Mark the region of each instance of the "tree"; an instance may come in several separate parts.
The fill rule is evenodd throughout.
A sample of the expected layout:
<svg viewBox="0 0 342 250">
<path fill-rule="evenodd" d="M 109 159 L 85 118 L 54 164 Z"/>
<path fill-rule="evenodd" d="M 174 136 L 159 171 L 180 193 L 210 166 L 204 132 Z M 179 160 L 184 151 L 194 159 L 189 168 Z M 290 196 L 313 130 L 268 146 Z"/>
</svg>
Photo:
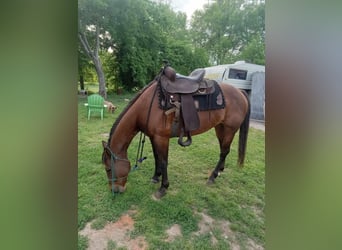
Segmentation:
<svg viewBox="0 0 342 250">
<path fill-rule="evenodd" d="M 265 64 L 265 4 L 259 4 L 255 5 L 253 4 L 245 5 L 241 14 L 241 18 L 240 35 L 242 41 L 241 46 L 239 50 L 240 51 L 239 55 L 240 59 L 246 60 L 252 63 L 261 64 Z"/>
<path fill-rule="evenodd" d="M 186 75 L 196 68 L 208 66 L 208 56 L 205 48 L 197 48 L 193 46 L 192 41 L 186 26 L 186 13 L 173 11 L 169 3 L 164 1 L 157 2 L 148 0 L 79 0 L 79 40 L 85 52 L 93 63 L 97 73 L 99 82 L 99 91 L 101 95 L 106 96 L 106 86 L 115 88 L 122 87 L 129 91 L 142 87 L 154 78 L 161 68 L 163 59 L 167 59 L 177 71 Z M 111 55 L 107 51 L 110 46 L 113 50 Z"/>
<path fill-rule="evenodd" d="M 245 46 L 243 50 L 241 52 L 240 57 L 239 59 L 248 61 L 248 62 L 257 64 L 261 65 L 265 65 L 265 48 L 264 41 L 261 40 L 259 36 L 258 38 L 257 36 L 249 42 L 247 46 Z"/>
<path fill-rule="evenodd" d="M 162 59 L 160 54 L 161 46 L 163 46 L 163 35 L 158 28 L 158 26 L 155 8 L 157 4 L 147 0 L 111 0 L 111 6 L 110 31 L 113 36 L 115 47 L 114 54 L 117 67 L 115 79 L 119 82 L 117 84 L 129 91 L 137 87 L 140 88 L 152 79 L 159 70 Z"/>
<path fill-rule="evenodd" d="M 108 5 L 107 0 L 79 0 L 78 3 L 79 20 L 78 21 L 78 34 L 79 40 L 87 56 L 91 59 L 94 64 L 96 72 L 98 77 L 99 85 L 99 94 L 105 98 L 107 97 L 106 88 L 106 83 L 105 76 L 103 71 L 102 64 L 99 54 L 101 44 L 100 43 L 100 37 L 106 37 L 105 32 L 106 16 L 107 18 L 106 12 Z"/>
<path fill-rule="evenodd" d="M 236 60 L 245 60 L 263 65 L 265 58 L 264 42 L 265 32 L 265 8 L 264 4 L 246 4 L 245 0 L 214 0 L 201 11 L 196 11 L 192 17 L 190 31 L 186 26 L 186 13 L 176 12 L 171 8 L 169 1 L 133 0 L 78 0 L 79 12 L 79 43 L 92 63 L 87 65 L 93 65 L 99 82 L 99 92 L 105 99 L 107 94 L 106 87 L 117 88 L 122 87 L 129 91 L 142 87 L 154 78 L 160 69 L 163 60 L 167 59 L 180 74 L 189 74 L 192 70 L 210 65 L 230 63 Z M 84 66 L 81 56 L 78 63 L 83 71 L 90 66 Z M 113 53 L 108 53 L 109 46 L 113 49 Z"/>
<path fill-rule="evenodd" d="M 87 59 L 89 58 L 83 53 L 82 48 L 81 49 L 79 45 L 78 47 L 78 70 L 80 85 L 80 89 L 83 90 L 84 90 L 84 80 L 85 70 L 89 63 Z"/>
<path fill-rule="evenodd" d="M 251 50 L 252 45 L 260 45 L 254 41 L 264 42 L 265 30 L 264 22 L 265 16 L 265 4 L 246 4 L 246 1 L 242 0 L 217 0 L 214 2 L 205 6 L 204 10 L 195 12 L 191 21 L 191 31 L 194 45 L 197 47 L 206 48 L 209 54 L 211 64 L 221 64 L 230 63 L 241 57 L 242 51 L 246 49 Z M 258 53 L 259 56 L 263 56 L 264 60 L 264 54 Z M 257 60 L 262 60 L 262 58 L 258 58 Z"/>
<path fill-rule="evenodd" d="M 197 67 L 204 67 L 208 62 L 205 51 L 200 49 L 194 49 L 191 39 L 186 28 L 186 14 L 180 12 L 176 13 L 169 4 L 166 4 L 162 1 L 158 3 L 147 0 L 112 0 L 110 7 L 110 32 L 113 37 L 113 44 L 115 44 L 115 49 L 113 53 L 113 58 L 115 58 L 117 69 L 112 71 L 116 74 L 115 77 L 116 85 L 120 85 L 129 91 L 133 89 L 140 88 L 152 80 L 159 71 L 162 65 L 163 59 L 167 59 L 176 70 L 184 74 L 188 73 Z"/>
<path fill-rule="evenodd" d="M 101 56 L 103 64 L 103 69 L 105 74 L 107 87 L 107 93 L 115 90 L 115 92 L 119 93 L 119 87 L 119 82 L 117 79 L 118 73 L 117 73 L 119 66 L 116 59 L 116 55 L 115 55 L 114 51 L 110 52 L 106 51 L 103 51 L 100 56 Z"/>
</svg>

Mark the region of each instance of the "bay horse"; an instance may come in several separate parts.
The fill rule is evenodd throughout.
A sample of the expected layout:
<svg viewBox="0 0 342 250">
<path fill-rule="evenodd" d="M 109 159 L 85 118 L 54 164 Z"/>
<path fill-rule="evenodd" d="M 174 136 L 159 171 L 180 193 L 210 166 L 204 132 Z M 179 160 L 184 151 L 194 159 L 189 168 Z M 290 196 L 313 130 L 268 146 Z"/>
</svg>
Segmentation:
<svg viewBox="0 0 342 250">
<path fill-rule="evenodd" d="M 155 163 L 155 167 L 154 174 L 151 181 L 158 184 L 161 175 L 161 186 L 154 195 L 158 199 L 164 196 L 169 186 L 167 166 L 168 167 L 169 138 L 177 136 L 181 138 L 184 135 L 179 132 L 177 135 L 172 130 L 173 123 L 176 118 L 176 112 L 172 112 L 168 114 L 160 108 L 158 93 L 161 76 L 167 72 L 164 67 L 155 79 L 143 88 L 128 104 L 118 117 L 112 127 L 110 131 L 108 142 L 102 141 L 103 150 L 102 157 L 102 162 L 105 166 L 105 170 L 107 174 L 109 188 L 113 193 L 124 192 L 126 188 L 126 183 L 131 167 L 127 154 L 127 150 L 132 140 L 138 132 L 142 132 L 149 137 L 152 147 Z M 213 110 L 198 112 L 199 123 L 199 127 L 192 131 L 190 135 L 197 135 L 214 128 L 216 133 L 220 148 L 219 159 L 207 182 L 208 184 L 212 184 L 219 173 L 224 170 L 226 157 L 230 151 L 231 144 L 236 133 L 239 129 L 238 161 L 238 165 L 242 167 L 244 163 L 249 125 L 250 107 L 250 103 L 247 93 L 228 84 L 219 84 L 221 90 L 225 101 L 224 108 Z"/>
</svg>

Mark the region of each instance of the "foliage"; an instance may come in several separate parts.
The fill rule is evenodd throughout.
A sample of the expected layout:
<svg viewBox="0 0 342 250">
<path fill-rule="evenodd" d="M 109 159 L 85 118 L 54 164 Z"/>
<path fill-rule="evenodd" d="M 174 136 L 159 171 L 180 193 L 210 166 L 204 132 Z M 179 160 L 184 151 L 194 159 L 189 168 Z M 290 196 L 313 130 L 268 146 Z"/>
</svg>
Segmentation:
<svg viewBox="0 0 342 250">
<path fill-rule="evenodd" d="M 120 87 L 119 83 L 117 79 L 118 63 L 116 59 L 116 57 L 114 53 L 109 53 L 106 51 L 101 51 L 100 57 L 103 62 L 103 69 L 105 74 L 107 86 L 107 92 L 109 93 L 114 91 L 117 92 L 119 87 Z"/>
<path fill-rule="evenodd" d="M 114 0 L 112 3 L 113 14 L 112 12 L 111 32 L 115 41 L 115 55 L 118 67 L 117 74 L 117 78 L 126 89 L 130 90 L 136 87 L 141 87 L 148 83 L 156 74 L 162 65 L 162 61 L 166 59 L 180 72 L 184 74 L 190 73 L 194 68 L 206 66 L 207 64 L 206 56 L 203 52 L 196 54 L 198 50 L 194 50 L 191 44 L 191 40 L 188 36 L 186 29 L 186 17 L 184 13 L 175 13 L 169 5 L 153 3 L 145 0 Z"/>
<path fill-rule="evenodd" d="M 248 44 L 241 52 L 241 53 L 238 58 L 246 61 L 261 65 L 265 65 L 265 47 L 264 42 L 260 40 L 260 37 L 256 37 L 252 39 Z"/>
<path fill-rule="evenodd" d="M 233 0 L 220 0 L 206 6 L 204 10 L 195 12 L 191 22 L 191 32 L 195 46 L 206 48 L 209 53 L 211 63 L 217 65 L 222 64 L 231 63 L 241 57 L 241 53 L 246 47 L 250 48 L 256 44 L 250 43 L 254 40 L 264 42 L 265 27 L 264 23 L 265 15 L 265 4 L 245 4 L 245 1 L 241 0 L 237 1 Z M 251 63 L 256 63 L 256 61 L 262 61 L 264 57 L 264 53 L 259 53 L 255 56 L 249 58 Z"/>
<path fill-rule="evenodd" d="M 251 128 L 249 135 L 245 167 L 241 168 L 236 167 L 237 155 L 237 140 L 234 139 L 224 172 L 217 178 L 215 184 L 211 186 L 206 186 L 206 181 L 218 158 L 218 143 L 213 129 L 203 134 L 193 137 L 193 144 L 189 147 L 179 147 L 175 138 L 170 141 L 169 162 L 169 174 L 170 186 L 166 196 L 159 201 L 152 200 L 151 195 L 159 188 L 159 184 L 155 185 L 150 182 L 154 167 L 153 155 L 150 143 L 146 139 L 144 154 L 147 158 L 139 169 L 129 174 L 126 193 L 114 196 L 107 190 L 106 175 L 101 160 L 102 147 L 101 140 L 107 140 L 111 128 L 116 118 L 128 103 L 124 99 L 131 99 L 133 94 L 112 95 L 107 98 L 118 107 L 114 114 L 106 113 L 104 120 L 93 118 L 88 121 L 83 103 L 87 100 L 80 97 L 78 105 L 78 229 L 82 230 L 88 222 L 93 221 L 92 226 L 98 229 L 103 228 L 107 223 L 116 221 L 123 214 L 131 209 L 138 211 L 133 217 L 135 223 L 130 238 L 144 236 L 149 245 L 149 249 L 229 249 L 228 240 L 222 236 L 222 231 L 217 225 L 213 226 L 211 234 L 194 235 L 199 229 L 198 224 L 201 218 L 197 213 L 202 212 L 207 214 L 217 221 L 230 221 L 230 228 L 236 236 L 237 243 L 245 250 L 249 238 L 260 245 L 264 245 L 265 221 L 264 213 L 265 201 L 265 161 L 264 157 L 265 133 Z M 182 235 L 171 242 L 166 242 L 166 230 L 176 223 L 180 225 Z M 138 144 L 138 135 L 132 142 L 128 150 L 128 156 L 132 164 L 135 160 Z M 87 245 L 87 240 L 79 236 L 79 249 Z M 210 239 L 213 234 L 218 241 L 214 247 Z"/>
<path fill-rule="evenodd" d="M 252 63 L 264 64 L 265 60 L 264 38 L 265 34 L 265 4 L 245 4 L 245 0 L 221 0 L 213 1 L 202 10 L 195 12 L 188 27 L 185 13 L 174 11 L 166 1 L 134 0 L 79 0 L 79 32 L 88 39 L 89 46 L 97 57 L 91 64 L 85 64 L 81 56 L 79 58 L 79 67 L 84 68 L 95 67 L 98 77 L 99 87 L 114 91 L 121 87 L 129 91 L 141 88 L 153 79 L 162 65 L 164 59 L 168 60 L 173 68 L 180 73 L 186 75 L 197 68 L 201 68 L 217 64 L 233 63 L 237 60 L 245 60 Z M 101 79 L 100 67 L 104 73 Z M 107 51 L 110 47 L 112 52 Z"/>
</svg>

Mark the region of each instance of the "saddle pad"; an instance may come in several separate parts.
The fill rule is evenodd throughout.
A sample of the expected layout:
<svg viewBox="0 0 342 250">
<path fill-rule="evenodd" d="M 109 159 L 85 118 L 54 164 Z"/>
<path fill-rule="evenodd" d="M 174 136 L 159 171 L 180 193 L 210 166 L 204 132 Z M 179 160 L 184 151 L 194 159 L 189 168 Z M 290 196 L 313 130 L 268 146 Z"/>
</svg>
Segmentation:
<svg viewBox="0 0 342 250">
<path fill-rule="evenodd" d="M 205 111 L 212 110 L 221 109 L 225 108 L 225 100 L 221 89 L 219 85 L 214 80 L 214 87 L 215 89 L 213 93 L 208 95 L 194 95 L 194 100 L 198 111 Z"/>
</svg>

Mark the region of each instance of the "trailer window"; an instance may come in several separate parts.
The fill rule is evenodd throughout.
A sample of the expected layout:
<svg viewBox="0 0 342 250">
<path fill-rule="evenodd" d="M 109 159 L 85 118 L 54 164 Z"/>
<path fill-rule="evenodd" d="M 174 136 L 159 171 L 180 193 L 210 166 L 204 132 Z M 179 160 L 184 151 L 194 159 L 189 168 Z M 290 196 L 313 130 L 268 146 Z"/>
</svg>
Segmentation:
<svg viewBox="0 0 342 250">
<path fill-rule="evenodd" d="M 232 69 L 232 67 L 229 71 L 229 73 L 228 77 L 232 79 L 237 79 L 246 80 L 247 76 L 247 72 L 246 70 Z"/>
</svg>

